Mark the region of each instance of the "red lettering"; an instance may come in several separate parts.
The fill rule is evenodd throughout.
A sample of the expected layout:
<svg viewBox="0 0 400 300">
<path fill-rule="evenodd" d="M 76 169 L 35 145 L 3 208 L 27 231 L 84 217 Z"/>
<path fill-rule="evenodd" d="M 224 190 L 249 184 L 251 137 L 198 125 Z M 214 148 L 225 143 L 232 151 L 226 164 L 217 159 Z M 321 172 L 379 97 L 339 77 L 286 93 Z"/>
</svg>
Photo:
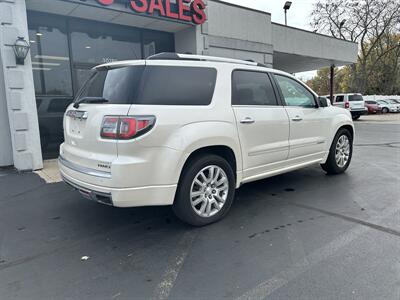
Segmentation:
<svg viewBox="0 0 400 300">
<path fill-rule="evenodd" d="M 166 9 L 165 7 L 166 12 L 166 16 L 172 18 L 178 19 L 179 17 L 179 15 L 178 14 L 171 11 L 171 5 L 170 0 L 166 0 Z"/>
<path fill-rule="evenodd" d="M 191 22 L 192 20 L 191 16 L 186 15 L 185 12 L 190 12 L 190 7 L 186 4 L 191 1 L 189 0 L 178 0 L 179 8 L 179 19 L 182 20 L 186 21 Z"/>
<path fill-rule="evenodd" d="M 149 10 L 149 14 L 153 14 L 154 10 L 158 10 L 162 16 L 165 16 L 165 13 L 163 5 L 161 0 L 151 0 Z M 157 5 L 156 3 L 157 1 Z"/>
<path fill-rule="evenodd" d="M 108 5 L 106 6 L 113 4 L 114 0 L 97 0 L 100 4 L 104 5 Z"/>
<path fill-rule="evenodd" d="M 206 15 L 204 11 L 205 7 L 205 6 L 204 2 L 201 0 L 194 0 L 191 5 L 191 8 L 193 12 L 193 19 L 194 23 L 199 24 L 203 24 L 206 20 Z"/>
<path fill-rule="evenodd" d="M 136 11 L 137 12 L 142 13 L 146 12 L 148 7 L 147 0 L 131 0 L 131 5 L 132 9 Z M 141 3 L 141 5 L 138 5 L 137 2 Z"/>
</svg>

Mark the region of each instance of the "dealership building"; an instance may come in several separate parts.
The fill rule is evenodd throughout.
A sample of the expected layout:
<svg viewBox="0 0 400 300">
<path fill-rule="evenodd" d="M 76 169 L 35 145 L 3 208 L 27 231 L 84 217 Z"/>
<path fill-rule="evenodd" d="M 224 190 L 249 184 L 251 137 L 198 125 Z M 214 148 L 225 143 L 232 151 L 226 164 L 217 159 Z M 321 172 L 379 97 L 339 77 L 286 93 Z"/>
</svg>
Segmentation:
<svg viewBox="0 0 400 300">
<path fill-rule="evenodd" d="M 57 157 L 59 145 L 62 141 L 62 120 L 65 110 L 90 74 L 93 67 L 101 63 L 130 59 L 142 59 L 159 52 L 170 52 L 189 53 L 252 60 L 292 73 L 313 70 L 334 65 L 339 66 L 356 62 L 358 44 L 271 22 L 271 13 L 234 5 L 217 0 L 0 0 L 0 167 L 13 165 L 19 170 L 34 170 L 42 168 L 44 159 Z M 24 60 L 24 45 L 30 45 L 29 52 Z"/>
</svg>

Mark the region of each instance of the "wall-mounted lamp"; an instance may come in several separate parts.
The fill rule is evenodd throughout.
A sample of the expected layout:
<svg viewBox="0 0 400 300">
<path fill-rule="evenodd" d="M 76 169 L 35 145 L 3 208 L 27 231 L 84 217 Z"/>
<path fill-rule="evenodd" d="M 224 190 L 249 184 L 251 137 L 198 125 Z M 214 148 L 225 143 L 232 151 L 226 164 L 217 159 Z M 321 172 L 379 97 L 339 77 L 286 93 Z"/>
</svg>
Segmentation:
<svg viewBox="0 0 400 300">
<path fill-rule="evenodd" d="M 20 65 L 24 65 L 25 58 L 26 58 L 29 51 L 30 47 L 29 43 L 26 41 L 24 37 L 18 37 L 18 38 L 15 43 L 14 42 L 13 48 L 16 58 L 16 64 Z"/>
</svg>

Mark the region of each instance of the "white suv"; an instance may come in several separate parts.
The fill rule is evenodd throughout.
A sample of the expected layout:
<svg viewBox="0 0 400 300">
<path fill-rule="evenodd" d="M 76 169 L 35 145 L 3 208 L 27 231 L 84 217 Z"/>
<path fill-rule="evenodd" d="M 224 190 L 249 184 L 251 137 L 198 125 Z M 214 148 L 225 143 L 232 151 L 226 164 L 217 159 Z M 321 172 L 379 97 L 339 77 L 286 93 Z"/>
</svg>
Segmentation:
<svg viewBox="0 0 400 300">
<path fill-rule="evenodd" d="M 345 94 L 334 94 L 334 96 L 332 104 L 335 106 L 344 108 L 349 110 L 352 116 L 353 120 L 355 120 L 359 119 L 361 115 L 365 115 L 368 114 L 368 109 L 365 105 L 365 102 L 362 95 L 361 94 L 353 93 L 349 93 Z M 331 97 L 327 96 L 328 100 Z"/>
<path fill-rule="evenodd" d="M 94 73 L 78 94 L 74 104 L 68 108 L 64 118 L 65 142 L 61 145 L 59 161 L 60 170 L 65 182 L 76 188 L 87 198 L 118 207 L 161 205 L 172 205 L 177 216 L 188 223 L 199 226 L 217 221 L 227 213 L 234 199 L 235 190 L 245 183 L 265 178 L 319 163 L 326 172 L 336 174 L 344 172 L 351 162 L 354 131 L 351 115 L 347 110 L 332 106 L 291 75 L 253 62 L 203 56 L 162 53 L 143 60 L 115 62 L 96 67 Z"/>
</svg>

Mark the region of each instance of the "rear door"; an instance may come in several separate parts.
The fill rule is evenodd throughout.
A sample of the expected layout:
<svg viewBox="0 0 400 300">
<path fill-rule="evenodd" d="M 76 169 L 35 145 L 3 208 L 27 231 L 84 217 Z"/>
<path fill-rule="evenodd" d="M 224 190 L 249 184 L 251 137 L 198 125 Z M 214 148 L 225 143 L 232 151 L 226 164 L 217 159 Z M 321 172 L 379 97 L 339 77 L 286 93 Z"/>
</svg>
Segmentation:
<svg viewBox="0 0 400 300">
<path fill-rule="evenodd" d="M 359 110 L 364 110 L 365 108 L 365 103 L 363 98 L 362 95 L 358 94 L 349 94 L 348 97 L 349 105 L 350 109 L 354 111 Z"/>
<path fill-rule="evenodd" d="M 307 162 L 322 158 L 325 153 L 327 138 L 329 132 L 331 120 L 326 110 L 317 106 L 314 94 L 298 81 L 292 78 L 282 75 L 274 74 L 281 96 L 285 104 L 285 108 L 288 114 L 290 122 L 289 153 L 289 159 L 297 161 L 299 163 Z"/>
<path fill-rule="evenodd" d="M 243 175 L 245 179 L 250 178 L 280 167 L 286 161 L 288 154 L 289 123 L 287 114 L 283 106 L 279 103 L 275 93 L 268 73 L 245 70 L 234 70 L 232 74 L 232 105 L 236 120 L 243 158 Z"/>
<path fill-rule="evenodd" d="M 99 70 L 89 79 L 80 92 L 77 97 L 77 101 L 83 98 L 92 99 L 104 99 L 105 103 L 81 103 L 78 108 L 74 108 L 72 104 L 67 110 L 64 120 L 64 126 L 65 142 L 62 148 L 61 156 L 68 161 L 90 168 L 105 171 L 109 168 L 112 162 L 117 156 L 117 141 L 114 139 L 107 139 L 100 136 L 104 116 L 120 116 L 127 115 L 133 98 L 139 85 L 144 66 L 139 63 L 139 65 Z"/>
</svg>

